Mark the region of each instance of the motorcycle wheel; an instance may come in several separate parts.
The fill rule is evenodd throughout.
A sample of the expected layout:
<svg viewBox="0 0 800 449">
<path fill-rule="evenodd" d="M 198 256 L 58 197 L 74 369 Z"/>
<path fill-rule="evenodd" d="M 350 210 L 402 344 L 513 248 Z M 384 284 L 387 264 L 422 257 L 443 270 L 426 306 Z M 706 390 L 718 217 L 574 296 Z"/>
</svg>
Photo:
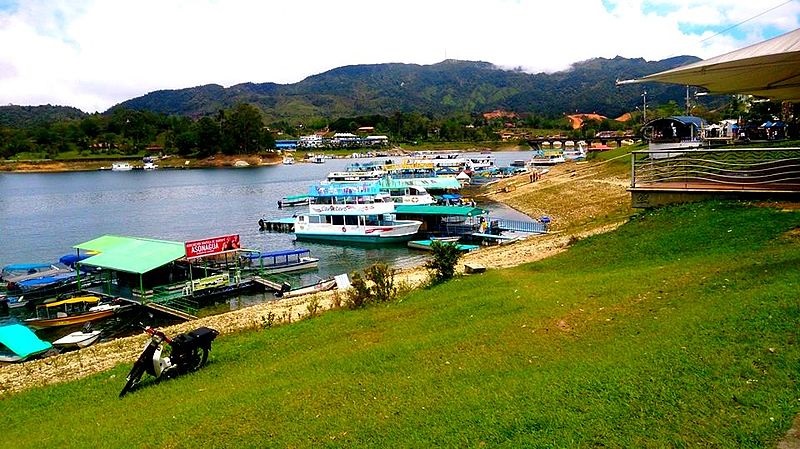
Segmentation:
<svg viewBox="0 0 800 449">
<path fill-rule="evenodd" d="M 131 371 L 127 377 L 127 381 L 125 385 L 119 395 L 120 399 L 122 397 L 136 385 L 140 382 L 141 378 L 144 373 L 144 367 L 143 367 L 137 363 L 134 366 Z"/>
<path fill-rule="evenodd" d="M 208 357 L 209 351 L 207 348 L 199 347 L 195 347 L 192 351 L 189 357 L 189 363 L 187 367 L 187 371 L 195 371 L 197 370 L 206 364 Z"/>
</svg>

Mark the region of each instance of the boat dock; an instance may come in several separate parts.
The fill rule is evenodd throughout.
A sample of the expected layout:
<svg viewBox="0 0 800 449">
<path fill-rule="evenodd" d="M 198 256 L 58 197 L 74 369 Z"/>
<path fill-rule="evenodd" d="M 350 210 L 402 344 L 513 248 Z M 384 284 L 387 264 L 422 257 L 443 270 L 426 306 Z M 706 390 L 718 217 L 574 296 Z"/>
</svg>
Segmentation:
<svg viewBox="0 0 800 449">
<path fill-rule="evenodd" d="M 286 218 L 270 219 L 259 219 L 258 223 L 260 231 L 279 232 L 283 232 L 287 233 L 295 231 L 294 230 L 295 217 L 284 217 Z"/>
</svg>

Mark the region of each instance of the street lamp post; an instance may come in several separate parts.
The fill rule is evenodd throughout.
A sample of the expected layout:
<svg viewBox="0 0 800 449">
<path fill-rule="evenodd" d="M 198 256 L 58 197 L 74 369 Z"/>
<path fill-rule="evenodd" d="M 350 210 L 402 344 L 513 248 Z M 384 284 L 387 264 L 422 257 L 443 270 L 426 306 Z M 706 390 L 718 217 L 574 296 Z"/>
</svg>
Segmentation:
<svg viewBox="0 0 800 449">
<path fill-rule="evenodd" d="M 646 123 L 647 120 L 646 115 L 646 103 L 647 93 L 645 89 L 642 94 L 643 102 L 643 111 L 642 109 L 643 117 L 643 123 Z"/>
</svg>

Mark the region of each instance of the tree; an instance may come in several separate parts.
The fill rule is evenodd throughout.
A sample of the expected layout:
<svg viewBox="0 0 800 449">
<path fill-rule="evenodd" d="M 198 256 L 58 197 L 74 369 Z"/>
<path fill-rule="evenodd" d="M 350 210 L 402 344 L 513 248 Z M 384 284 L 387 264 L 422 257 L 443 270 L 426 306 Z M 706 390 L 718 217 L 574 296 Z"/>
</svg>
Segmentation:
<svg viewBox="0 0 800 449">
<path fill-rule="evenodd" d="M 264 124 L 259 109 L 249 104 L 243 103 L 238 105 L 228 114 L 222 126 L 223 142 L 223 152 L 227 154 L 252 154 L 258 152 L 267 141 L 267 133 L 264 128 Z"/>
<path fill-rule="evenodd" d="M 221 149 L 222 138 L 219 124 L 213 119 L 209 117 L 203 117 L 195 123 L 194 127 L 196 138 L 196 146 L 200 157 L 205 157 L 213 154 Z"/>
<path fill-rule="evenodd" d="M 197 135 L 194 131 L 188 130 L 178 134 L 174 136 L 174 144 L 179 154 L 184 156 L 190 154 L 197 146 Z"/>
</svg>

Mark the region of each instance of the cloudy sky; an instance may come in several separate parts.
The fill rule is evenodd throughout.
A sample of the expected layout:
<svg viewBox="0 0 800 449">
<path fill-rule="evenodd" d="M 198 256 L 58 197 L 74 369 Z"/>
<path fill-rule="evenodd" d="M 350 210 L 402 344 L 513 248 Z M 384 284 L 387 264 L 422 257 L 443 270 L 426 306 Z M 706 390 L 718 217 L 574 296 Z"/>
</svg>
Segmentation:
<svg viewBox="0 0 800 449">
<path fill-rule="evenodd" d="M 532 72 L 566 70 L 572 63 L 595 57 L 642 57 L 650 61 L 686 54 L 707 58 L 800 28 L 800 0 L 766 0 L 733 2 L 729 0 L 213 0 L 0 0 L 0 104 L 30 105 L 50 104 L 74 106 L 88 112 L 103 111 L 117 103 L 155 90 L 183 88 L 212 83 L 228 86 L 244 82 L 294 83 L 306 77 L 343 65 L 395 62 L 429 64 L 446 59 L 479 60 Z"/>
</svg>

